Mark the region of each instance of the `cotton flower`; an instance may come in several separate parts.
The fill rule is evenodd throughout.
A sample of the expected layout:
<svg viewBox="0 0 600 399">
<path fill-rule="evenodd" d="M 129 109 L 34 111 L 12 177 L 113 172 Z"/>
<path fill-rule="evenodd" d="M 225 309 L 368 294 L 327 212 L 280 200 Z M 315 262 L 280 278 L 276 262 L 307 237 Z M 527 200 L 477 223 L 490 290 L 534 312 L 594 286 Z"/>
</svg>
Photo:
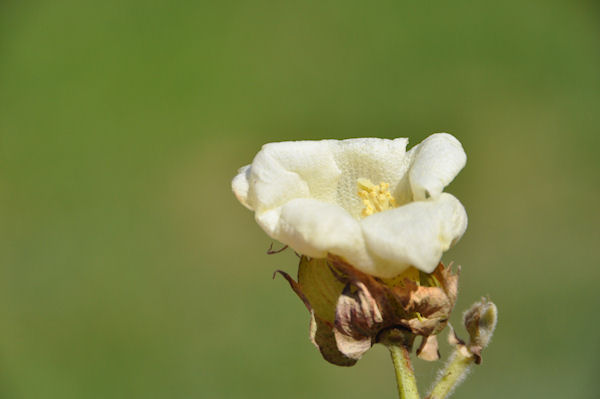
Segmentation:
<svg viewBox="0 0 600 399">
<path fill-rule="evenodd" d="M 404 272 L 412 266 L 426 273 L 432 273 L 438 265 L 443 253 L 458 241 L 466 229 L 467 219 L 465 209 L 457 198 L 442 191 L 466 164 L 466 155 L 459 141 L 450 134 L 438 133 L 430 136 L 407 152 L 408 138 L 399 138 L 394 140 L 371 138 L 271 143 L 264 145 L 251 164 L 241 168 L 232 183 L 233 191 L 240 202 L 255 213 L 256 221 L 270 237 L 291 247 L 297 252 L 310 258 L 322 259 L 334 256 L 364 273 L 381 278 L 391 278 Z"/>
</svg>

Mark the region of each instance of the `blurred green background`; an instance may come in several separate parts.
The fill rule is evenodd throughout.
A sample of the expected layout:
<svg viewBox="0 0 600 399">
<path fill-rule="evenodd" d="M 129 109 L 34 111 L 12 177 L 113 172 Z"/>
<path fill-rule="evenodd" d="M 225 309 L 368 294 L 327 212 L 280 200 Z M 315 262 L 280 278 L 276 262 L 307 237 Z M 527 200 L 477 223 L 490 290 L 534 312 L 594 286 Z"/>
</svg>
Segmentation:
<svg viewBox="0 0 600 399">
<path fill-rule="evenodd" d="M 252 214 L 237 203 L 228 186 L 238 167 L 250 162 L 263 143 L 286 140 L 361 137 L 409 137 L 414 145 L 432 132 L 449 131 L 462 141 L 470 161 L 448 190 L 463 201 L 471 220 L 466 236 L 444 259 L 462 264 L 461 294 L 453 320 L 458 325 L 461 311 L 482 295 L 489 295 L 500 307 L 500 325 L 483 363 L 457 391 L 456 398 L 597 398 L 600 392 L 599 267 L 596 252 L 600 245 L 600 4 L 596 0 L 470 1 L 228 1 L 214 2 L 104 1 L 100 2 L 3 0 L 0 11 L 0 398 L 392 398 L 396 396 L 392 365 L 384 348 L 374 347 L 354 368 L 339 368 L 326 363 L 308 340 L 308 313 L 282 279 L 271 280 L 273 269 L 281 268 L 295 275 L 296 259 L 291 253 L 265 256 L 270 240 L 254 223 Z M 424 391 L 440 364 L 415 363 Z"/>
</svg>

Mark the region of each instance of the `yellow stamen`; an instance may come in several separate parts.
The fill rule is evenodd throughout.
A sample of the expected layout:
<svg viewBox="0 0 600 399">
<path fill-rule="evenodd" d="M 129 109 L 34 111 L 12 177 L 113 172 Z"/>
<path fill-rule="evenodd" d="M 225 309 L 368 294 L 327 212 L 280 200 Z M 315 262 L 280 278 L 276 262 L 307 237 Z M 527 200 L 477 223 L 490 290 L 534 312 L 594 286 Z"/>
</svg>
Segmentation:
<svg viewBox="0 0 600 399">
<path fill-rule="evenodd" d="M 358 191 L 358 196 L 362 199 L 364 206 L 361 216 L 366 217 L 378 212 L 391 209 L 396 207 L 396 201 L 391 194 L 389 190 L 389 184 L 385 182 L 382 182 L 377 185 L 373 184 L 370 180 L 363 178 L 357 179 Z"/>
</svg>

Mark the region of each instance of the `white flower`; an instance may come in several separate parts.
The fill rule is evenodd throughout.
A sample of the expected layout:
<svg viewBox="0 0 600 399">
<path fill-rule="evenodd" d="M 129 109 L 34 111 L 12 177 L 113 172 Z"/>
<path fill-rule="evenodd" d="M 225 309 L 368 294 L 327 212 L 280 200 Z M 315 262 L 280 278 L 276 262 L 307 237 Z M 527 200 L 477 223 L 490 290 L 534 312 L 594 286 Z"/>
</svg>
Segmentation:
<svg viewBox="0 0 600 399">
<path fill-rule="evenodd" d="M 264 145 L 251 164 L 241 168 L 232 183 L 233 191 L 241 203 L 255 212 L 256 221 L 270 237 L 290 246 L 298 253 L 316 258 L 325 258 L 329 254 L 340 256 L 359 270 L 378 277 L 394 277 L 411 266 L 428 273 L 432 272 L 438 264 L 443 253 L 459 240 L 468 225 L 464 206 L 452 195 L 442 191 L 466 164 L 466 155 L 459 141 L 449 134 L 438 132 L 406 152 L 407 138 L 399 138 L 394 140 L 371 138 L 271 143 Z"/>
</svg>

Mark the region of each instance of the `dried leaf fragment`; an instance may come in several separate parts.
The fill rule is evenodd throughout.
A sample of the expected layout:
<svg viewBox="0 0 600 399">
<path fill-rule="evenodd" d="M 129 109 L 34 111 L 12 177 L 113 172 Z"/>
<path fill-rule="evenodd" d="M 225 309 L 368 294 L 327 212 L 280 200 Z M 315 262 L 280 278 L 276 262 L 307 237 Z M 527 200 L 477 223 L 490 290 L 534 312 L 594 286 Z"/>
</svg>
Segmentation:
<svg viewBox="0 0 600 399">
<path fill-rule="evenodd" d="M 436 335 L 431 335 L 423 338 L 420 346 L 417 350 L 417 356 L 422 359 L 428 361 L 434 361 L 440 359 L 439 347 Z"/>
</svg>

